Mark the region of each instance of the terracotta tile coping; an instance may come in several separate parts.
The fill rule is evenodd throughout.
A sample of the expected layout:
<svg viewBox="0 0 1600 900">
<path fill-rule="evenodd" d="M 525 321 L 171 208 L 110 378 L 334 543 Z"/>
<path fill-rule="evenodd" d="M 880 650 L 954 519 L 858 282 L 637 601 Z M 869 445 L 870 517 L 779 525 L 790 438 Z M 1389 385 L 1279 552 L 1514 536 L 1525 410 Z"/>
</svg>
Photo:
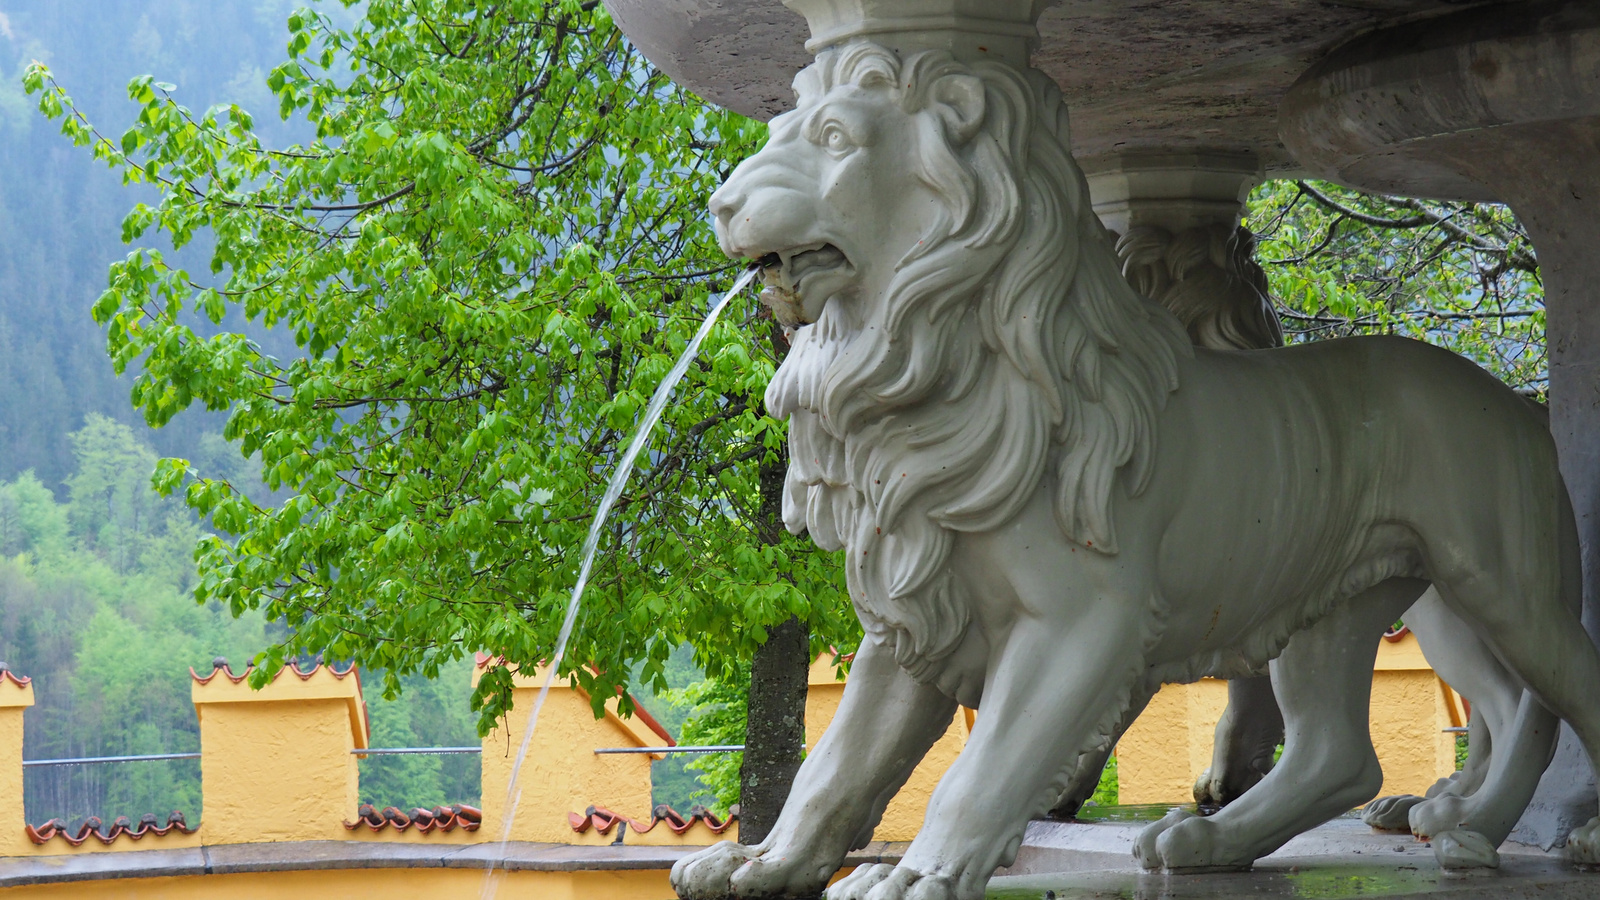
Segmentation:
<svg viewBox="0 0 1600 900">
<path fill-rule="evenodd" d="M 308 680 L 324 669 L 340 681 L 352 674 L 356 675 L 358 688 L 361 682 L 354 663 L 342 671 L 330 664 L 318 664 L 307 670 L 301 670 L 296 663 L 291 662 L 280 669 L 273 679 L 275 682 L 285 671 L 292 672 L 303 681 Z M 241 673 L 235 674 L 228 663 L 224 662 L 213 668 L 212 672 L 201 677 L 192 666 L 190 670 L 192 679 L 202 685 L 209 684 L 220 673 L 224 674 L 232 683 L 237 684 L 246 679 L 255 667 L 251 664 Z"/>
<path fill-rule="evenodd" d="M 482 811 L 466 804 L 454 804 L 448 807 L 412 808 L 409 813 L 403 812 L 398 807 L 388 806 L 379 810 L 371 804 L 361 804 L 358 809 L 356 822 L 343 821 L 344 828 L 354 831 L 364 825 L 374 833 L 388 828 L 402 832 L 413 827 L 420 833 L 426 834 L 436 830 L 448 832 L 459 826 L 466 831 L 476 831 L 481 826 Z"/>
<path fill-rule="evenodd" d="M 0 888 L 39 884 L 118 879 L 259 872 L 387 868 L 489 868 L 536 871 L 667 870 L 681 857 L 697 850 L 696 846 L 646 846 L 572 845 L 508 841 L 502 858 L 499 843 L 467 845 L 390 844 L 365 841 L 305 841 L 207 846 L 182 849 L 143 850 L 75 856 L 65 863 L 62 857 L 0 857 Z M 904 842 L 874 842 L 846 857 L 845 866 L 898 861 L 909 845 Z"/>
<path fill-rule="evenodd" d="M 65 822 L 58 818 L 50 820 L 39 826 L 25 825 L 25 833 L 33 843 L 43 845 L 57 837 L 74 847 L 80 846 L 91 837 L 108 846 L 124 835 L 136 841 L 148 835 L 160 837 L 175 831 L 179 834 L 192 834 L 198 829 L 187 827 L 184 815 L 179 811 L 174 811 L 167 816 L 165 825 L 158 825 L 159 818 L 154 813 L 146 813 L 136 825 L 126 816 L 116 817 L 108 828 L 100 817 L 90 817 L 83 822 L 75 834 L 69 833 Z"/>
<path fill-rule="evenodd" d="M 703 807 L 697 805 L 686 817 L 667 805 L 661 804 L 654 807 L 648 824 L 597 806 L 589 806 L 583 814 L 568 813 L 569 824 L 575 832 L 584 833 L 592 827 L 601 835 L 606 835 L 620 822 L 625 822 L 630 832 L 637 834 L 647 833 L 659 824 L 663 824 L 675 834 L 684 834 L 698 822 L 703 824 L 713 834 L 722 834 L 739 817 L 736 810 L 725 818 L 719 818 Z"/>
</svg>

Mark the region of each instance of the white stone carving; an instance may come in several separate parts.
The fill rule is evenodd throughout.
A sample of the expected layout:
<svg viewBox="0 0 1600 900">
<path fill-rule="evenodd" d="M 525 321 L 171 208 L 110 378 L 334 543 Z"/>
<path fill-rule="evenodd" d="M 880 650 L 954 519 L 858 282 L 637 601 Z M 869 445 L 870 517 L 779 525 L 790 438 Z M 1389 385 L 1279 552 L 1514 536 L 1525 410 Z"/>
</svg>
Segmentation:
<svg viewBox="0 0 1600 900">
<path fill-rule="evenodd" d="M 1497 846 L 1503 841 L 1533 794 L 1553 747 L 1554 730 L 1519 736 L 1524 743 L 1516 750 L 1511 743 L 1522 688 L 1481 640 L 1430 587 L 1404 615 L 1433 666 L 1473 702 L 1475 727 L 1467 766 L 1431 787 L 1424 797 L 1407 795 L 1379 798 L 1365 807 L 1363 820 L 1377 829 L 1411 832 L 1424 840 L 1468 827 L 1479 837 L 1433 841 L 1433 851 L 1442 868 L 1498 866 Z M 1090 179 L 1091 194 L 1106 199 L 1105 182 L 1134 189 L 1111 193 L 1112 202 L 1095 202 L 1096 214 L 1105 222 L 1108 207 L 1126 222 L 1158 217 L 1185 223 L 1215 209 L 1217 221 L 1173 231 L 1153 224 L 1129 224 L 1116 240 L 1116 251 L 1130 285 L 1177 315 L 1196 345 L 1218 350 L 1268 349 L 1282 345 L 1282 331 L 1269 299 L 1265 274 L 1253 259 L 1255 240 L 1248 230 L 1233 225 L 1234 214 L 1201 197 L 1186 202 L 1179 193 L 1187 186 L 1211 187 L 1199 176 L 1182 177 L 1176 165 L 1138 166 L 1117 178 L 1118 169 L 1101 168 L 1099 193 Z M 1272 769 L 1272 751 L 1283 736 L 1283 722 L 1267 677 L 1230 680 L 1229 705 L 1217 726 L 1212 764 L 1194 785 L 1196 802 L 1215 807 L 1234 801 Z M 1105 761 L 1103 752 L 1083 760 L 1063 802 L 1075 810 L 1092 792 Z M 1497 734 L 1513 756 L 1491 774 L 1489 740 Z M 1237 180 L 1213 176 L 1215 197 L 1238 196 Z"/>
<path fill-rule="evenodd" d="M 981 708 L 974 733 L 932 797 L 924 826 L 898 866 L 865 866 L 828 890 L 831 899 L 979 898 L 992 871 L 1014 859 L 1025 824 L 1061 795 L 1081 754 L 1103 747 L 1124 715 L 1164 682 L 1270 670 L 1287 725 L 1282 762 L 1245 796 L 1210 818 L 1169 817 L 1145 831 L 1136 850 L 1144 866 L 1191 871 L 1244 868 L 1294 835 L 1373 797 L 1382 779 L 1365 729 L 1375 639 L 1432 584 L 1517 676 L 1600 748 L 1600 657 L 1578 624 L 1575 531 L 1548 430 L 1529 404 L 1471 363 L 1428 345 L 1395 338 L 1362 338 L 1250 353 L 1193 349 L 1177 319 L 1125 283 L 1068 152 L 1066 112 L 1053 82 L 1006 63 L 926 49 L 904 55 L 859 37 L 825 49 L 797 78 L 798 108 L 774 120 L 768 146 L 738 168 L 711 202 L 725 250 L 737 257 L 777 256 L 807 318 L 766 399 L 792 426 L 785 522 L 846 555 L 850 592 L 867 633 L 836 718 L 803 764 L 780 820 L 760 846 L 718 844 L 675 865 L 673 885 L 684 898 L 763 897 L 819 890 L 852 847 L 864 844 L 883 808 L 962 703 Z M 1525 694 L 1518 715 L 1524 733 L 1547 732 L 1551 714 Z M 1575 834 L 1581 859 L 1600 825 Z M 1449 839 L 1475 847 L 1474 827 Z"/>
</svg>

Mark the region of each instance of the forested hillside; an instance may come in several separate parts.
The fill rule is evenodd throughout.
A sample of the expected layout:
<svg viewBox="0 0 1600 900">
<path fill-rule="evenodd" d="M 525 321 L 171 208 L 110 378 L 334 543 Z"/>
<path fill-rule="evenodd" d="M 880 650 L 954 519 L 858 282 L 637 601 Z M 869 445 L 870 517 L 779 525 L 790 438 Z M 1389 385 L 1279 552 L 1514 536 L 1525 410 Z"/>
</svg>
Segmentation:
<svg viewBox="0 0 1600 900">
<path fill-rule="evenodd" d="M 80 106 L 120 132 L 138 110 L 127 101 L 126 83 L 137 75 L 154 72 L 177 85 L 182 101 L 198 109 L 227 97 L 270 110 L 263 72 L 283 55 L 286 13 L 299 3 L 287 0 L 50 0 L 0 0 L 0 243 L 0 477 L 11 478 L 30 468 L 47 488 L 59 494 L 73 460 L 67 435 L 80 427 L 89 411 L 135 425 L 141 421 L 128 402 L 129 379 L 115 379 L 89 309 L 106 284 L 107 264 L 128 252 L 121 242 L 120 220 L 140 195 L 122 185 L 119 177 L 71 146 L 22 94 L 19 77 L 30 60 L 44 60 L 74 85 Z M 220 416 L 192 413 L 143 437 L 163 455 L 187 455 L 197 449 L 202 434 L 220 429 Z M 204 246 L 185 252 L 203 272 Z M 277 116 L 265 115 L 265 127 L 273 128 Z"/>
<path fill-rule="evenodd" d="M 138 110 L 127 101 L 126 82 L 147 72 L 178 85 L 177 96 L 193 109 L 226 99 L 261 109 L 263 130 L 279 129 L 264 72 L 284 56 L 286 16 L 299 0 L 0 0 L 0 483 L 0 656 L 15 673 L 33 677 L 39 704 L 27 714 L 26 756 L 32 759 L 193 751 L 199 749 L 187 668 L 205 672 L 218 654 L 241 666 L 278 628 L 255 614 L 236 621 L 222 609 L 197 606 L 189 593 L 196 575 L 191 552 L 202 526 L 178 499 L 157 498 L 148 482 L 158 455 L 184 456 L 207 474 L 266 492 L 246 461 L 220 438 L 221 414 L 188 412 L 160 430 L 146 428 L 128 401 L 130 378 L 115 377 L 89 308 L 105 287 L 108 264 L 126 255 L 119 222 L 141 194 L 65 140 L 22 94 L 19 75 L 29 60 L 44 60 L 72 84 L 80 106 L 118 132 Z M 28 820 L 182 810 L 194 821 L 200 812 L 197 761 L 30 768 L 27 779 Z M 475 744 L 467 702 L 469 671 L 456 665 L 436 682 L 407 679 L 405 699 L 393 703 L 369 696 L 374 741 L 383 747 Z M 473 757 L 371 758 L 362 764 L 364 798 L 383 803 L 429 804 L 477 800 L 477 760 Z M 179 257 L 204 273 L 207 248 L 202 241 Z M 263 333 L 257 339 L 292 351 L 292 344 Z"/>
</svg>

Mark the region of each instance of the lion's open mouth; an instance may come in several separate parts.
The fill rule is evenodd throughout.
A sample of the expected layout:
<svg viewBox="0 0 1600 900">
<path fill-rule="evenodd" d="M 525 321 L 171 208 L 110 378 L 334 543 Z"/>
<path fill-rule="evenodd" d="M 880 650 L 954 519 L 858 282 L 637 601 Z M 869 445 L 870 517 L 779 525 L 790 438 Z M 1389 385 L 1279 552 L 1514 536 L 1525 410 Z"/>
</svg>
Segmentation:
<svg viewBox="0 0 1600 900">
<path fill-rule="evenodd" d="M 824 244 L 818 247 L 779 252 L 784 278 L 797 292 L 803 291 L 803 283 L 811 275 L 845 269 L 850 266 L 849 260 L 841 250 L 832 244 Z"/>
<path fill-rule="evenodd" d="M 790 327 L 814 322 L 828 296 L 841 287 L 839 279 L 823 277 L 830 275 L 843 276 L 846 280 L 854 276 L 854 268 L 843 251 L 831 244 L 823 244 L 771 252 L 757 258 L 755 265 L 761 269 L 765 286 L 760 300 L 772 309 L 780 322 Z"/>
</svg>

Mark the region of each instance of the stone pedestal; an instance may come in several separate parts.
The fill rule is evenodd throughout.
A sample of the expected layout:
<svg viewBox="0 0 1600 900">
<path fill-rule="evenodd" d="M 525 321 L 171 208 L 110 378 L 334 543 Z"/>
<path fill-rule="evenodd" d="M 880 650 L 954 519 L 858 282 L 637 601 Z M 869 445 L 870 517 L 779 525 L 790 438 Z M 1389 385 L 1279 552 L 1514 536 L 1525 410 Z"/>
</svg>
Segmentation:
<svg viewBox="0 0 1600 900">
<path fill-rule="evenodd" d="M 1315 175 L 1366 190 L 1418 196 L 1507 202 L 1528 229 L 1538 255 L 1546 296 L 1552 426 L 1580 531 L 1585 589 L 1584 620 L 1590 635 L 1600 640 L 1600 306 L 1594 297 L 1600 282 L 1600 65 L 1600 8 L 1588 3 L 1500 3 L 1449 17 L 1373 33 L 1338 50 L 1306 73 L 1288 94 L 1279 113 L 1284 143 Z M 1548 846 L 1595 814 L 1594 777 L 1570 731 L 1514 838 Z"/>
</svg>

